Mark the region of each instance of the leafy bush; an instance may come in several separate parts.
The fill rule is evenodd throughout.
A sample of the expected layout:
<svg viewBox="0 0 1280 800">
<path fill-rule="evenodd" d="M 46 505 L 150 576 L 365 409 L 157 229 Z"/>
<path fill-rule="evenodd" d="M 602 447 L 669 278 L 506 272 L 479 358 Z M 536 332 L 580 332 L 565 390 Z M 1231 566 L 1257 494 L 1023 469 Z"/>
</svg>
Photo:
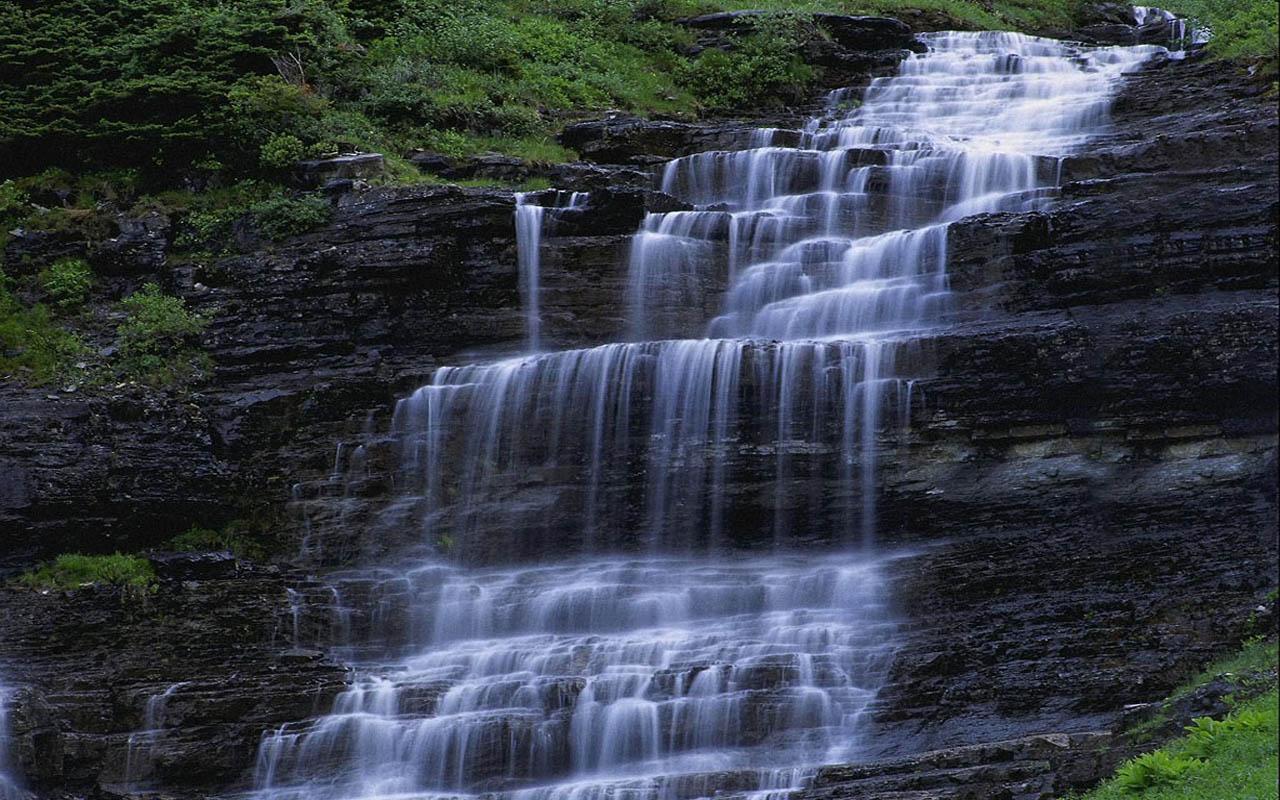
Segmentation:
<svg viewBox="0 0 1280 800">
<path fill-rule="evenodd" d="M 1266 714 L 1257 709 L 1244 709 L 1220 721 L 1209 717 L 1194 718 L 1192 725 L 1186 727 L 1187 734 L 1183 750 L 1192 757 L 1206 759 L 1212 757 L 1226 738 L 1240 731 L 1263 731 L 1268 721 Z"/>
<path fill-rule="evenodd" d="M 222 531 L 193 526 L 185 532 L 174 537 L 168 543 L 168 547 L 179 552 L 229 551 L 238 557 L 262 561 L 266 556 L 266 550 L 260 543 L 239 531 L 234 523 Z"/>
<path fill-rule="evenodd" d="M 1169 742 L 1161 749 L 1124 764 L 1115 777 L 1083 796 L 1082 800 L 1124 800 L 1139 793 L 1145 800 L 1216 800 L 1276 797 L 1276 775 L 1280 765 L 1278 742 L 1280 714 L 1276 685 L 1277 650 L 1274 636 L 1268 640 L 1248 642 L 1239 654 L 1214 663 L 1193 683 L 1172 693 L 1169 703 L 1199 687 L 1225 680 L 1251 699 L 1239 703 L 1230 695 L 1226 696 L 1234 710 L 1222 721 L 1199 717 L 1186 729 L 1187 735 Z M 1167 725 L 1168 717 L 1156 716 L 1157 726 Z M 1131 729 L 1128 734 L 1131 738 L 1137 729 Z"/>
<path fill-rule="evenodd" d="M 11 180 L 0 182 L 0 220 L 12 219 L 24 214 L 28 206 L 28 198 L 26 193 Z"/>
<path fill-rule="evenodd" d="M 1158 750 L 1137 757 L 1125 763 L 1118 769 L 1116 779 L 1119 785 L 1127 792 L 1138 793 L 1154 787 L 1174 784 L 1180 781 L 1191 771 L 1204 765 L 1202 761 L 1187 756 L 1174 756 L 1163 750 Z"/>
<path fill-rule="evenodd" d="M 15 375 L 32 384 L 41 384 L 54 380 L 68 370 L 72 359 L 83 352 L 85 348 L 79 337 L 55 323 L 44 306 L 25 307 L 7 290 L 5 276 L 0 272 L 0 375 Z"/>
<path fill-rule="evenodd" d="M 250 210 L 259 231 L 268 239 L 277 240 L 306 232 L 326 223 L 330 219 L 331 211 L 330 206 L 323 198 L 313 197 L 305 197 L 297 199 L 278 197 L 262 201 L 251 206 Z"/>
<path fill-rule="evenodd" d="M 1280 49 L 1280 26 L 1277 21 L 1278 9 L 1274 0 L 1171 0 L 1168 7 L 1191 18 L 1196 26 L 1208 28 L 1213 34 L 1207 46 L 1211 53 L 1223 58 L 1246 59 L 1266 59 L 1271 62 L 1270 71 L 1274 74 L 1277 54 Z"/>
<path fill-rule="evenodd" d="M 18 578 L 18 584 L 35 589 L 72 589 L 90 585 L 113 585 L 144 589 L 154 583 L 156 576 L 150 562 L 143 558 L 131 555 L 123 555 L 118 552 L 112 555 L 61 554 L 53 562 L 44 564 Z"/>
<path fill-rule="evenodd" d="M 686 84 L 704 107 L 718 111 L 741 111 L 750 107 L 758 107 L 802 100 L 816 75 L 815 71 L 801 60 L 797 53 L 802 37 L 801 21 L 794 14 L 776 13 L 748 20 L 751 31 L 733 51 L 708 50 L 699 56 L 687 73 Z"/>
<path fill-rule="evenodd" d="M 126 319 L 117 329 L 119 349 L 123 367 L 128 375 L 156 383 L 168 383 L 195 377 L 205 366 L 205 358 L 194 346 L 196 337 L 206 328 L 206 320 L 188 310 L 180 298 L 164 294 L 156 284 L 148 283 L 141 289 L 123 300 L 120 305 L 127 313 Z"/>
<path fill-rule="evenodd" d="M 307 156 L 307 148 L 299 138 L 290 134 L 275 135 L 261 146 L 260 153 L 260 162 L 263 167 L 270 170 L 288 169 Z"/>
<path fill-rule="evenodd" d="M 253 3 L 204 3 L 193 0 L 44 0 L 38 3 L 0 3 L 0 165 L 31 172 L 58 160 L 136 165 L 160 175 L 210 152 L 230 162 L 251 160 L 258 152 L 239 149 L 228 134 L 235 125 L 226 102 L 230 88 L 247 75 L 269 75 L 288 69 L 284 55 L 296 55 L 302 70 L 290 74 L 304 83 L 323 71 L 335 70 L 355 55 L 334 4 L 317 0 L 265 0 Z"/>
<path fill-rule="evenodd" d="M 88 298 L 89 292 L 93 284 L 93 272 L 85 260 L 74 258 L 60 259 L 38 276 L 42 286 L 57 307 L 63 309 L 70 309 L 82 305 Z"/>
</svg>

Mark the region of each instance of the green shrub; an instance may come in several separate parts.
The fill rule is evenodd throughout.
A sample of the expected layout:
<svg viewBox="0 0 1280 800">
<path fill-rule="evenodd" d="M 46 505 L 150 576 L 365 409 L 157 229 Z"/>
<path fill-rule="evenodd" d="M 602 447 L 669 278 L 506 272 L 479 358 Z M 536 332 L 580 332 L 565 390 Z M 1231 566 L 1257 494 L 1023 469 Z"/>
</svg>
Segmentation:
<svg viewBox="0 0 1280 800">
<path fill-rule="evenodd" d="M 1268 721 L 1266 714 L 1257 709 L 1244 709 L 1221 720 L 1206 717 L 1194 718 L 1193 724 L 1185 727 L 1186 735 L 1183 751 L 1194 758 L 1206 759 L 1212 757 L 1226 738 L 1240 731 L 1263 731 Z"/>
<path fill-rule="evenodd" d="M 1174 784 L 1180 781 L 1191 771 L 1204 765 L 1202 761 L 1186 756 L 1174 756 L 1163 750 L 1158 750 L 1137 757 L 1125 763 L 1118 769 L 1116 779 L 1119 785 L 1127 792 L 1138 793 L 1156 787 Z"/>
<path fill-rule="evenodd" d="M 258 542 L 238 530 L 234 523 L 222 531 L 193 526 L 185 532 L 174 537 L 166 545 L 177 552 L 229 551 L 238 557 L 261 561 L 267 557 L 266 549 Z"/>
<path fill-rule="evenodd" d="M 817 73 L 800 59 L 796 51 L 802 40 L 801 22 L 794 14 L 776 13 L 748 20 L 750 32 L 733 51 L 708 50 L 702 53 L 687 72 L 685 83 L 702 105 L 711 110 L 733 112 L 751 108 L 799 101 L 805 98 Z"/>
<path fill-rule="evenodd" d="M 28 208 L 28 194 L 11 180 L 0 182 L 0 221 L 13 219 L 24 215 Z"/>
<path fill-rule="evenodd" d="M 44 290 L 50 297 L 57 308 L 70 309 L 81 306 L 88 298 L 93 282 L 93 274 L 91 268 L 83 259 L 67 258 L 58 261 L 40 273 L 39 279 Z"/>
<path fill-rule="evenodd" d="M 57 379 L 69 370 L 72 360 L 86 349 L 77 335 L 57 325 L 43 305 L 27 308 L 8 292 L 5 276 L 0 272 L 0 375 L 17 377 L 30 384 L 42 384 Z"/>
<path fill-rule="evenodd" d="M 260 153 L 260 165 L 269 170 L 281 170 L 293 167 L 307 155 L 307 148 L 299 138 L 290 134 L 275 135 L 261 146 Z"/>
<path fill-rule="evenodd" d="M 91 585 L 113 585 L 144 589 L 154 583 L 156 577 L 150 562 L 141 557 L 117 553 L 110 555 L 61 554 L 53 562 L 44 564 L 18 578 L 18 584 L 35 589 L 73 589 Z"/>
<path fill-rule="evenodd" d="M 1124 800 L 1137 794 L 1147 800 L 1273 800 L 1276 796 L 1276 776 L 1280 763 L 1277 751 L 1280 717 L 1276 685 L 1276 641 L 1250 641 L 1240 653 L 1211 665 L 1193 684 L 1200 687 L 1226 679 L 1252 699 L 1238 703 L 1231 694 L 1225 699 L 1234 709 L 1223 721 L 1197 717 L 1183 736 L 1165 744 L 1163 748 L 1124 764 L 1112 779 L 1084 795 L 1081 800 Z M 1191 685 L 1174 692 L 1169 703 L 1195 689 Z M 1154 721 L 1158 728 L 1168 724 L 1168 716 L 1158 715 Z"/>
<path fill-rule="evenodd" d="M 1280 46 L 1280 27 L 1277 20 L 1278 10 L 1275 0 L 1170 0 L 1168 8 L 1191 17 L 1195 26 L 1209 28 L 1213 35 L 1207 46 L 1211 53 L 1222 58 L 1241 59 L 1265 59 L 1270 61 L 1270 71 L 1274 74 L 1278 50 Z"/>
<path fill-rule="evenodd" d="M 204 318 L 189 311 L 180 298 L 164 294 L 156 284 L 148 283 L 141 289 L 123 300 L 120 305 L 127 313 L 126 319 L 117 329 L 117 341 L 123 368 L 127 375 L 154 383 L 169 383 L 193 378 L 204 370 L 206 357 L 195 348 L 195 340 L 208 324 Z"/>
<path fill-rule="evenodd" d="M 273 198 L 256 203 L 250 209 L 258 230 L 268 239 L 277 240 L 306 232 L 326 223 L 330 219 L 331 211 L 329 204 L 322 198 L 309 196 L 297 199 L 282 197 Z"/>
</svg>

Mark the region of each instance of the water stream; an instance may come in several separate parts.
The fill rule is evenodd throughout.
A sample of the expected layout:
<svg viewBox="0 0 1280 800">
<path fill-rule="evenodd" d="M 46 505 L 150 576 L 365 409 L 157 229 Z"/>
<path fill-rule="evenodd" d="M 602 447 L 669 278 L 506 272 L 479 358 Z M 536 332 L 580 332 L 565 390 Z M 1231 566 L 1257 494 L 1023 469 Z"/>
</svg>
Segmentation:
<svg viewBox="0 0 1280 800">
<path fill-rule="evenodd" d="M 10 741 L 12 736 L 9 721 L 11 690 L 0 682 L 0 800 L 20 800 L 26 796 L 22 789 L 16 767 L 12 757 Z"/>
<path fill-rule="evenodd" d="M 862 92 L 842 91 L 785 147 L 776 131 L 759 130 L 743 149 L 678 158 L 662 169 L 658 184 L 696 209 L 647 216 L 632 243 L 628 302 L 631 340 L 586 349 L 545 351 L 537 294 L 544 197 L 521 196 L 516 213 L 530 352 L 506 361 L 443 368 L 396 408 L 393 429 L 402 450 L 400 515 L 443 551 L 486 543 L 499 550 L 525 536 L 562 563 L 468 570 L 434 561 L 330 576 L 336 653 L 356 666 L 358 678 L 326 717 L 286 726 L 263 740 L 255 793 L 265 800 L 486 797 L 495 800 L 665 800 L 784 797 L 820 763 L 857 759 L 897 641 L 875 537 L 877 458 L 910 417 L 919 339 L 948 321 L 947 236 L 949 223 L 975 213 L 1036 210 L 1054 197 L 1061 159 L 1103 129 L 1119 75 L 1162 48 L 1094 48 L 1006 33 L 941 33 L 922 36 L 929 48 Z M 749 478 L 775 547 L 734 554 L 722 546 L 742 521 L 733 482 Z M 715 284 L 724 297 L 699 338 L 684 338 L 670 312 Z M 786 545 L 813 533 L 815 513 L 836 508 L 833 553 L 799 555 Z M 567 201 L 590 210 L 590 197 Z"/>
</svg>

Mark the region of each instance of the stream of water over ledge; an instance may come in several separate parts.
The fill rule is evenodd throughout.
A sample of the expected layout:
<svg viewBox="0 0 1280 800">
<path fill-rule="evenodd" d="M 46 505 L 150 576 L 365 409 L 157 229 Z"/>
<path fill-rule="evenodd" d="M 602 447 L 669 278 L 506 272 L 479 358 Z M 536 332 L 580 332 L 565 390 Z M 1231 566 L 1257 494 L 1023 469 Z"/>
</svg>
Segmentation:
<svg viewBox="0 0 1280 800">
<path fill-rule="evenodd" d="M 910 416 L 917 336 L 947 322 L 946 246 L 948 223 L 980 212 L 1036 210 L 1054 195 L 1060 159 L 1103 128 L 1117 77 L 1161 48 L 1091 48 L 1008 33 L 945 33 L 923 36 L 929 52 L 905 59 L 897 76 L 875 80 L 863 93 L 833 92 L 826 112 L 798 132 L 759 131 L 747 150 L 697 154 L 668 164 L 660 186 L 695 209 L 648 216 L 633 241 L 629 268 L 632 341 L 547 353 L 537 302 L 540 226 L 590 208 L 590 197 L 555 195 L 544 210 L 524 195 L 517 210 L 530 353 L 506 361 L 444 369 L 395 410 L 394 430 L 403 451 L 396 519 L 420 529 L 423 540 L 468 553 L 495 529 L 544 538 L 546 554 L 577 549 L 586 555 L 560 564 L 466 570 L 433 562 L 330 576 L 338 655 L 354 663 L 360 676 L 327 716 L 286 726 L 261 744 L 255 793 L 266 800 L 483 796 L 503 800 L 678 800 L 706 797 L 782 798 L 821 763 L 857 759 L 874 697 L 891 663 L 896 631 L 874 542 L 877 451 Z M 768 454 L 771 467 L 753 480 L 772 501 L 770 549 L 728 555 L 721 546 L 735 526 L 731 451 L 742 447 Z M 680 339 L 670 313 L 689 303 L 684 288 L 704 270 L 722 270 L 729 288 L 700 339 Z M 836 507 L 835 553 L 796 555 L 787 545 L 806 537 L 824 506 Z M 545 502 L 520 502 L 518 488 L 531 474 L 553 474 L 576 490 Z"/>
</svg>

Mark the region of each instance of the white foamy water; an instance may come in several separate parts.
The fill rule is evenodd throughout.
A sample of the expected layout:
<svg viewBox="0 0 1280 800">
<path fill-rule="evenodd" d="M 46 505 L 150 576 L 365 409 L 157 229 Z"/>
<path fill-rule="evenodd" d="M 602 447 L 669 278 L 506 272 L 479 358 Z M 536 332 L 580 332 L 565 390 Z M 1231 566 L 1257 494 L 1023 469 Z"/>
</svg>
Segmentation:
<svg viewBox="0 0 1280 800">
<path fill-rule="evenodd" d="M 27 795 L 22 791 L 21 782 L 11 752 L 11 733 L 9 717 L 11 702 L 11 689 L 0 682 L 0 800 L 20 800 Z"/>
<path fill-rule="evenodd" d="M 402 449 L 400 514 L 446 549 L 485 535 L 493 550 L 532 535 L 551 559 L 557 547 L 577 545 L 594 557 L 557 566 L 466 570 L 434 564 L 333 576 L 330 603 L 339 654 L 357 664 L 360 677 L 326 717 L 286 726 L 261 744 L 254 791 L 263 800 L 484 797 L 493 800 L 680 800 L 715 797 L 779 800 L 824 762 L 857 759 L 896 643 L 881 566 L 873 554 L 877 457 L 883 439 L 911 419 L 918 338 L 948 321 L 947 234 L 949 223 L 976 213 L 1037 210 L 1053 199 L 1061 160 L 1106 127 L 1108 106 L 1121 74 L 1163 48 L 1092 48 L 1007 33 L 942 33 L 923 37 L 930 51 L 904 60 L 898 75 L 873 81 L 862 96 L 838 91 L 791 148 L 774 145 L 778 132 L 761 129 L 741 151 L 704 153 L 674 160 L 657 176 L 661 187 L 696 208 L 647 216 L 631 243 L 628 298 L 631 341 L 443 369 L 396 408 L 393 429 Z M 748 557 L 718 554 L 735 518 L 735 451 L 763 461 L 746 492 L 769 512 L 776 550 Z M 523 197 L 516 210 L 531 348 L 537 350 L 538 216 Z M 678 330 L 710 283 L 725 288 L 699 339 Z M 862 549 L 829 555 L 788 555 L 793 537 L 826 535 Z M 810 520 L 834 508 L 838 531 L 813 531 Z M 538 493 L 542 479 L 569 489 Z"/>
<path fill-rule="evenodd" d="M 548 227 L 553 227 L 560 209 L 577 209 L 586 201 L 586 194 L 577 192 L 554 192 L 553 206 L 545 207 L 531 202 L 528 193 L 516 193 L 515 220 L 521 298 L 525 311 L 527 347 L 530 352 L 536 352 L 541 349 L 541 253 L 542 239 Z"/>
<path fill-rule="evenodd" d="M 260 793 L 271 798 L 436 797 L 490 793 L 492 797 L 548 800 L 618 796 L 681 798 L 710 795 L 720 780 L 748 789 L 791 784 L 803 764 L 852 758 L 859 750 L 859 721 L 870 705 L 892 657 L 893 631 L 877 562 L 847 556 L 605 560 L 557 566 L 471 571 L 431 564 L 403 573 L 359 573 L 335 580 L 339 606 L 351 595 L 379 611 L 370 636 L 344 650 L 365 674 L 323 719 L 286 727 L 263 743 L 257 773 Z"/>
<path fill-rule="evenodd" d="M 147 697 L 144 705 L 142 727 L 128 737 L 124 775 L 125 782 L 133 789 L 143 788 L 150 777 L 157 750 L 166 733 L 166 715 L 169 702 L 173 695 L 188 684 L 185 682 L 179 682 L 169 686 L 163 690 Z"/>
<path fill-rule="evenodd" d="M 477 525 L 523 531 L 578 529 L 584 546 L 604 550 L 617 546 L 617 530 L 635 528 L 633 499 L 620 497 L 641 473 L 645 497 L 641 539 L 658 548 L 714 545 L 725 522 L 724 486 L 731 479 L 733 448 L 774 453 L 773 484 L 782 493 L 797 474 L 842 488 L 843 538 L 869 540 L 874 532 L 877 441 L 887 422 L 910 417 L 908 384 L 918 369 L 912 343 L 920 333 L 945 322 L 950 301 L 946 273 L 948 223 L 977 213 L 1039 209 L 1054 196 L 1061 156 L 1074 152 L 1105 126 L 1111 96 L 1121 74 L 1163 48 L 1091 48 L 1008 33 L 945 33 L 923 36 L 931 51 L 904 60 L 898 76 L 873 80 L 859 107 L 849 110 L 850 92 L 833 92 L 827 112 L 807 124 L 798 147 L 771 146 L 775 131 L 762 128 L 749 150 L 697 154 L 670 162 L 658 178 L 662 189 L 696 205 L 696 210 L 648 214 L 630 248 L 628 301 L 633 341 L 438 370 L 431 382 L 397 407 L 394 426 L 405 453 L 400 479 L 427 536 L 465 541 Z M 705 320 L 706 339 L 678 339 L 673 313 L 684 318 L 707 282 L 727 285 L 720 308 Z M 582 490 L 553 498 L 512 498 L 528 476 L 538 471 L 563 476 Z M 779 510 L 772 532 L 784 542 L 816 509 Z M 522 255 L 522 271 L 532 273 L 536 252 Z M 521 240 L 537 250 L 531 232 Z M 525 203 L 516 213 L 536 213 Z"/>
</svg>

